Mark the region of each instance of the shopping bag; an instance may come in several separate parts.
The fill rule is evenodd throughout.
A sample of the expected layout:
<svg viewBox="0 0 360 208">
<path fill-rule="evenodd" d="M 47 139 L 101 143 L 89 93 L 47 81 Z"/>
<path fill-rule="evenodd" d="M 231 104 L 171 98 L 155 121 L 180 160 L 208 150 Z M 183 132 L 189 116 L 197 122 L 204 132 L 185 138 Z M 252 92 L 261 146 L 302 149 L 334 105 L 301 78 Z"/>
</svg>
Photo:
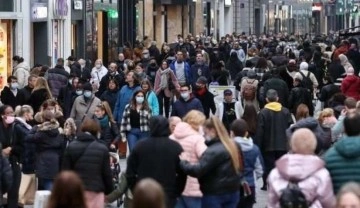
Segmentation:
<svg viewBox="0 0 360 208">
<path fill-rule="evenodd" d="M 35 174 L 22 174 L 21 182 L 19 190 L 19 198 L 18 203 L 22 205 L 30 205 L 34 204 L 35 194 L 37 189 L 37 185 L 36 178 Z"/>
<path fill-rule="evenodd" d="M 48 201 L 49 198 L 51 193 L 50 191 L 36 191 L 34 204 L 33 208 L 46 208 Z"/>
</svg>

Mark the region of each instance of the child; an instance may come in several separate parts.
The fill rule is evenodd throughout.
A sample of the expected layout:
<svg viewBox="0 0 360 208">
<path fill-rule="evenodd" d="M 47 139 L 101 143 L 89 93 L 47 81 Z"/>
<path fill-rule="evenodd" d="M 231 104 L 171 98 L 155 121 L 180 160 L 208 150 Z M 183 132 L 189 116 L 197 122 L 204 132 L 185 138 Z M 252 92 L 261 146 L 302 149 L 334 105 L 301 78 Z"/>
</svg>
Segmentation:
<svg viewBox="0 0 360 208">
<path fill-rule="evenodd" d="M 242 187 L 240 191 L 240 195 L 241 199 L 238 207 L 245 208 L 252 208 L 254 203 L 256 202 L 255 184 L 254 171 L 256 175 L 256 179 L 260 178 L 263 173 L 263 159 L 260 152 L 259 148 L 254 144 L 252 138 L 248 137 L 248 125 L 243 119 L 239 119 L 234 121 L 231 125 L 230 133 L 232 138 L 234 138 L 235 142 L 240 145 L 244 156 L 244 176 L 246 183 Z"/>
<path fill-rule="evenodd" d="M 125 174 L 125 172 L 121 172 L 119 180 L 119 183 L 116 189 L 111 193 L 105 197 L 105 201 L 108 203 L 111 203 L 120 198 L 125 194 L 124 207 L 125 208 L 127 208 L 131 207 L 133 197 L 131 192 L 128 186 Z"/>
</svg>

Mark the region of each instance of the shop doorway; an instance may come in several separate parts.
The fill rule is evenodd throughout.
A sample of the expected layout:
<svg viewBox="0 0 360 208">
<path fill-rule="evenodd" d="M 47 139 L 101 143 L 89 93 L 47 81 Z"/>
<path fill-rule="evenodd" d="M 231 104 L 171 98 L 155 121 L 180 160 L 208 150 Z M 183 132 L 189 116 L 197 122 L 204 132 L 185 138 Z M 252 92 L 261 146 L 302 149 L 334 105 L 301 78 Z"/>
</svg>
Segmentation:
<svg viewBox="0 0 360 208">
<path fill-rule="evenodd" d="M 33 27 L 34 47 L 34 54 L 33 52 L 34 58 L 34 62 L 35 64 L 39 64 L 48 65 L 49 64 L 47 52 L 48 50 L 48 42 L 47 44 L 48 37 L 47 30 L 48 32 L 47 22 L 37 22 L 33 23 Z"/>
</svg>

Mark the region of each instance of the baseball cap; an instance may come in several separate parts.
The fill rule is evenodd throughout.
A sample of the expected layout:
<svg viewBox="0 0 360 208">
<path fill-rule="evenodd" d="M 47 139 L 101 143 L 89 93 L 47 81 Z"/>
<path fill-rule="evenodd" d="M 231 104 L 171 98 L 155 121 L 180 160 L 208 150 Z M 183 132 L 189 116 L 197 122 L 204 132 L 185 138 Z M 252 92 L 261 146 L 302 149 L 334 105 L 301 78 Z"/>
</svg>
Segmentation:
<svg viewBox="0 0 360 208">
<path fill-rule="evenodd" d="M 225 91 L 223 92 L 225 96 L 228 95 L 232 95 L 232 91 L 229 89 L 225 89 L 227 90 L 223 90 Z"/>
</svg>

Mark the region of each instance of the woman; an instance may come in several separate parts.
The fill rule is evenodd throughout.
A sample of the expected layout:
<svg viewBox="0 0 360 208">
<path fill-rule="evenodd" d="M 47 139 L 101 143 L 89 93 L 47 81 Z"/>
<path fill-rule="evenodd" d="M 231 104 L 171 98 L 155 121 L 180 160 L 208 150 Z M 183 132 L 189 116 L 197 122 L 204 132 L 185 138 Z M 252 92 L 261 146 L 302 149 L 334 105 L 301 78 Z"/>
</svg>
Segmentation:
<svg viewBox="0 0 360 208">
<path fill-rule="evenodd" d="M 81 180 L 77 174 L 71 171 L 64 171 L 59 174 L 55 179 L 54 186 L 51 192 L 46 208 L 56 208 L 60 207 L 75 208 L 87 208 L 86 203 L 84 196 L 84 188 Z"/>
<path fill-rule="evenodd" d="M 203 193 L 202 204 L 202 208 L 213 207 L 236 208 L 239 201 L 239 191 L 240 181 L 239 179 L 243 168 L 241 155 L 237 146 L 234 141 L 231 140 L 225 128 L 221 122 L 217 117 L 213 116 L 211 118 L 205 121 L 204 130 L 206 140 L 206 144 L 208 147 L 203 154 L 198 163 L 192 164 L 185 160 L 181 161 L 180 165 L 184 172 L 190 176 L 198 178 L 200 185 L 200 189 Z M 183 155 L 181 159 L 185 159 Z"/>
<path fill-rule="evenodd" d="M 137 79 L 141 82 L 143 81 L 141 80 L 148 79 L 148 77 L 144 71 L 144 68 L 142 63 L 138 63 L 137 65 L 136 63 L 135 69 L 135 73 L 137 77 Z"/>
<path fill-rule="evenodd" d="M 109 148 L 115 149 L 115 145 L 119 139 L 118 137 L 120 136 L 118 128 L 112 114 L 109 104 L 105 101 L 103 102 L 97 106 L 96 106 L 94 114 L 100 125 L 101 131 L 100 141 L 101 141 Z"/>
<path fill-rule="evenodd" d="M 165 195 L 162 186 L 154 180 L 152 179 L 143 179 L 143 180 L 139 182 L 135 188 L 134 193 L 134 198 L 132 208 L 166 208 L 165 199 Z"/>
<path fill-rule="evenodd" d="M 48 110 L 55 114 L 55 118 L 59 123 L 61 127 L 63 127 L 65 120 L 61 107 L 55 99 L 49 99 L 44 102 L 43 102 L 41 106 L 40 111 L 35 114 L 34 119 L 36 123 L 40 124 L 44 122 L 43 117 L 43 115 L 44 111 Z"/>
<path fill-rule="evenodd" d="M 254 138 L 255 138 L 256 133 L 257 119 L 257 111 L 255 106 L 253 105 L 245 105 L 244 112 L 243 116 L 242 117 L 246 122 L 248 126 L 248 129 L 249 137 Z"/>
<path fill-rule="evenodd" d="M 134 93 L 130 102 L 125 108 L 122 118 L 120 132 L 121 130 L 121 136 L 123 140 L 128 140 L 129 148 L 130 153 L 135 146 L 137 142 L 148 137 L 149 133 L 149 120 L 151 116 L 151 110 L 145 98 L 145 93 L 140 90 Z"/>
<path fill-rule="evenodd" d="M 147 101 L 151 110 L 153 116 L 155 116 L 159 115 L 159 105 L 158 100 L 155 93 L 154 92 L 152 88 L 152 84 L 151 83 L 148 79 L 143 79 L 141 83 L 141 87 L 144 92 L 146 96 Z"/>
<path fill-rule="evenodd" d="M 189 162 L 194 163 L 198 163 L 202 155 L 206 149 L 205 140 L 200 131 L 203 124 L 204 124 L 206 117 L 202 112 L 196 110 L 192 110 L 183 118 L 183 122 L 177 124 L 173 133 L 170 138 L 176 141 L 181 145 L 184 150 L 185 154 L 189 155 Z M 191 206 L 193 208 L 201 208 L 201 200 L 202 194 L 198 180 L 195 178 L 188 176 L 187 178 L 186 185 L 181 197 L 178 200 L 176 208 L 179 208 Z"/>
<path fill-rule="evenodd" d="M 30 104 L 34 111 L 35 112 L 39 112 L 40 110 L 40 108 L 44 101 L 45 101 L 52 98 L 52 95 L 47 82 L 45 78 L 41 77 L 38 77 L 36 81 L 35 86 L 29 99 L 29 106 Z"/>
<path fill-rule="evenodd" d="M 81 132 L 77 134 L 77 139 L 71 143 L 65 151 L 63 165 L 63 170 L 73 170 L 79 175 L 85 186 L 85 197 L 87 208 L 95 208 L 104 207 L 105 194 L 110 194 L 113 188 L 108 148 L 96 138 L 100 131 L 100 126 L 92 119 L 86 118 L 81 126 Z"/>
<path fill-rule="evenodd" d="M 314 107 L 312 101 L 313 97 L 311 92 L 306 88 L 304 86 L 303 82 L 300 77 L 295 77 L 293 83 L 294 88 L 291 89 L 290 94 L 288 100 L 288 105 L 290 112 L 292 112 L 294 115 L 296 112 L 297 108 L 300 104 L 304 104 L 308 107 L 310 115 L 313 116 L 314 111 Z"/>
<path fill-rule="evenodd" d="M 336 208 L 360 208 L 360 185 L 357 183 L 354 182 L 350 182 L 346 184 L 342 186 L 342 187 L 337 195 L 337 203 Z"/>
<path fill-rule="evenodd" d="M 179 90 L 180 88 L 176 77 L 173 71 L 170 69 L 168 64 L 166 60 L 163 60 L 161 66 L 157 72 L 156 74 L 154 86 L 154 90 L 157 96 L 159 105 L 159 115 L 163 115 L 163 110 L 165 110 L 165 116 L 167 119 L 169 115 L 170 105 L 170 101 L 172 94 L 172 90 L 176 89 Z"/>
<path fill-rule="evenodd" d="M 76 139 L 76 130 L 77 130 L 75 122 L 72 118 L 68 118 L 65 122 L 64 125 L 64 129 L 63 133 L 64 137 L 63 150 L 65 150 L 68 145 L 73 141 Z"/>
<path fill-rule="evenodd" d="M 286 203 L 282 197 L 283 190 L 286 189 L 289 184 L 291 179 L 293 183 L 296 183 L 306 197 L 306 206 L 302 207 L 309 207 L 313 208 L 318 207 L 322 207 L 327 208 L 334 207 L 335 201 L 330 175 L 325 166 L 323 160 L 314 154 L 317 144 L 315 136 L 309 129 L 298 129 L 292 136 L 290 142 L 291 154 L 287 154 L 280 158 L 276 163 L 276 168 L 272 170 L 268 178 L 269 186 L 269 190 L 267 207 L 271 208 L 280 207 L 284 207 L 284 203 Z M 300 204 L 293 204 L 293 207 L 301 207 Z"/>
<path fill-rule="evenodd" d="M 24 144 L 22 140 L 21 142 L 21 137 L 16 137 L 14 122 L 15 121 L 14 112 L 11 106 L 4 105 L 0 107 L 1 122 L 0 123 L 0 141 L 2 148 L 2 152 L 3 156 L 8 158 L 11 165 L 12 172 L 13 176 L 12 186 L 8 192 L 7 204 L 8 202 L 7 207 L 12 208 L 18 208 L 19 189 L 21 181 L 21 169 L 20 165 L 23 154 L 24 148 Z"/>
<path fill-rule="evenodd" d="M 96 91 L 99 87 L 100 82 L 103 77 L 108 73 L 108 69 L 104 66 L 102 61 L 101 59 L 97 59 L 95 62 L 95 64 L 91 71 L 91 77 L 90 82 L 94 87 L 94 88 Z"/>
<path fill-rule="evenodd" d="M 300 104 L 297 108 L 295 116 L 295 121 L 297 122 L 310 116 L 309 114 L 309 110 L 307 106 L 308 105 L 302 104 Z"/>
<path fill-rule="evenodd" d="M 108 84 L 108 89 L 102 93 L 101 97 L 100 95 L 100 100 L 103 101 L 105 101 L 110 105 L 111 111 L 114 111 L 115 104 L 118 96 L 119 88 L 119 83 L 115 80 L 117 79 L 111 79 Z"/>
<path fill-rule="evenodd" d="M 53 184 L 53 180 L 60 170 L 60 155 L 63 145 L 63 141 L 60 136 L 59 128 L 59 124 L 55 118 L 55 114 L 49 110 L 43 111 L 43 123 L 34 127 L 29 133 L 26 142 L 33 143 L 35 144 L 36 152 L 36 159 L 35 172 L 38 179 L 38 190 L 51 190 Z"/>
<path fill-rule="evenodd" d="M 13 76 L 17 77 L 19 88 L 20 89 L 26 86 L 28 82 L 28 78 L 30 75 L 30 69 L 29 65 L 26 62 L 25 63 L 23 58 L 19 56 L 14 56 L 12 59 L 14 68 L 12 74 Z"/>
</svg>

